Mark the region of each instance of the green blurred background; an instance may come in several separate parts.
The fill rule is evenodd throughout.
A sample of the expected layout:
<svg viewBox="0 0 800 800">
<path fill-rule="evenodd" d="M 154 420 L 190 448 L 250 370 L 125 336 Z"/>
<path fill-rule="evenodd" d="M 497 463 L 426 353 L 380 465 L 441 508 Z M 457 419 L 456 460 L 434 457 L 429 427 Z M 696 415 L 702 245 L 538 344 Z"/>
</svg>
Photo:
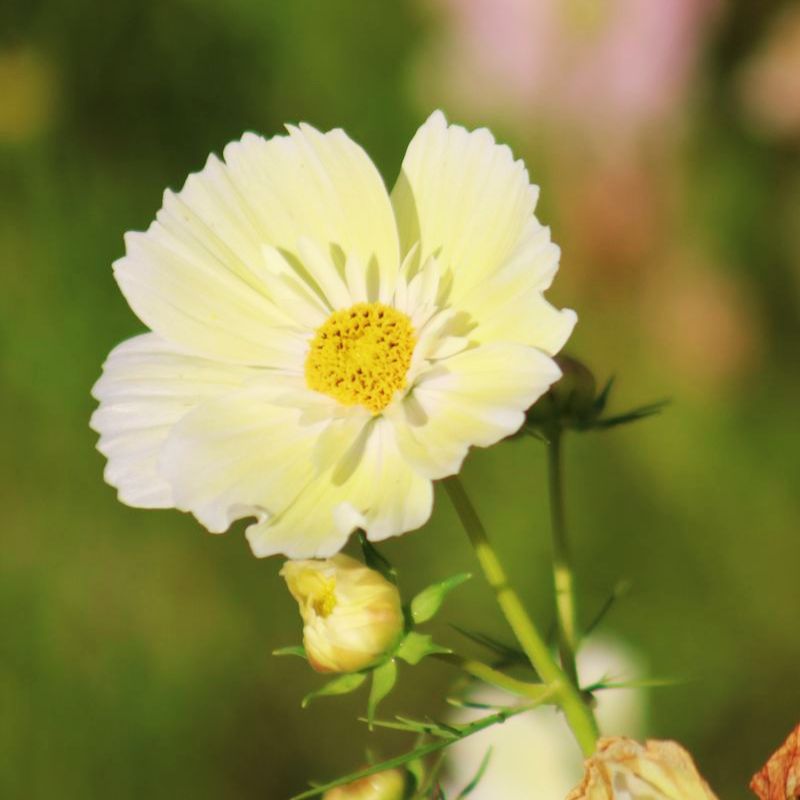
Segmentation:
<svg viewBox="0 0 800 800">
<path fill-rule="evenodd" d="M 0 33 L 0 424 L 3 453 L 0 476 L 6 547 L 0 560 L 0 796 L 11 798 L 284 798 L 306 784 L 359 766 L 367 742 L 388 755 L 408 746 L 402 736 L 370 736 L 355 718 L 365 699 L 324 700 L 301 712 L 298 699 L 320 680 L 297 661 L 271 658 L 273 648 L 300 640 L 299 619 L 278 574 L 280 560 L 254 560 L 239 529 L 213 538 L 185 514 L 128 509 L 102 481 L 103 461 L 88 425 L 91 387 L 111 346 L 142 330 L 114 284 L 109 264 L 122 254 L 122 233 L 148 226 L 166 186 L 175 188 L 213 152 L 248 129 L 272 135 L 288 120 L 343 127 L 368 150 L 391 185 L 409 138 L 434 106 L 471 126 L 487 124 L 525 160 L 543 191 L 539 212 L 564 250 L 553 300 L 578 309 L 581 320 L 568 350 L 591 364 L 600 379 L 617 375 L 614 410 L 668 395 L 674 404 L 659 418 L 614 432 L 583 435 L 568 442 L 569 509 L 583 617 L 589 619 L 619 578 L 630 578 L 633 590 L 611 613 L 603 627 L 640 650 L 654 674 L 686 680 L 653 693 L 649 731 L 684 742 L 722 798 L 746 798 L 748 779 L 800 718 L 800 425 L 800 314 L 800 20 L 797 3 L 710 3 L 651 2 L 663 16 L 647 27 L 636 2 L 535 2 L 530 31 L 502 17 L 510 3 L 232 0 L 117 0 L 113 2 L 4 0 Z M 546 628 L 552 618 L 543 448 L 527 439 L 470 455 L 464 477 L 520 587 Z M 475 563 L 444 496 L 428 527 L 386 545 L 408 592 Z M 403 680 L 386 711 L 438 712 L 451 676 L 441 664 L 423 664 Z M 509 637 L 481 580 L 474 580 L 442 617 Z M 645 83 L 633 92 L 615 83 L 639 74 Z M 440 639 L 464 647 L 456 634 L 440 624 Z"/>
</svg>

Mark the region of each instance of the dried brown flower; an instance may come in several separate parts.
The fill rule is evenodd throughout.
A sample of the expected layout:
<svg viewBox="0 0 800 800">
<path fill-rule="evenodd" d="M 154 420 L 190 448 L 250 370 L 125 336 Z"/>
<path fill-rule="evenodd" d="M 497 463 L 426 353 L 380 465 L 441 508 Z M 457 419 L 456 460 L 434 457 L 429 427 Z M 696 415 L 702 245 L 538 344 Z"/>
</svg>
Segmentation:
<svg viewBox="0 0 800 800">
<path fill-rule="evenodd" d="M 773 754 L 761 770 L 751 780 L 750 787 L 761 800 L 797 800 L 800 796 L 800 724 L 798 724 L 778 750 Z"/>
<path fill-rule="evenodd" d="M 566 800 L 629 800 L 657 798 L 661 800 L 717 800 L 716 796 L 699 774 L 689 753 L 675 742 L 650 740 L 643 744 L 627 738 L 616 737 L 600 739 L 596 753 L 586 761 L 584 780 L 570 794 Z"/>
</svg>

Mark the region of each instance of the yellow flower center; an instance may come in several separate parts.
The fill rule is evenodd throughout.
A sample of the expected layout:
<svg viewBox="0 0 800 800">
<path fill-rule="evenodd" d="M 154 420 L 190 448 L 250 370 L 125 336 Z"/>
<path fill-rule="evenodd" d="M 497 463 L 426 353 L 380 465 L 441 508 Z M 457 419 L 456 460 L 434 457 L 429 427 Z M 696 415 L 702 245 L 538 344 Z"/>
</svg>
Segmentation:
<svg viewBox="0 0 800 800">
<path fill-rule="evenodd" d="M 322 578 L 315 591 L 310 598 L 311 605 L 317 615 L 323 618 L 327 618 L 335 608 L 337 603 L 335 591 L 335 587 L 336 583 L 335 578 L 326 579 Z"/>
<path fill-rule="evenodd" d="M 336 580 L 334 576 L 327 577 L 318 570 L 313 568 L 302 568 L 287 574 L 287 580 L 291 591 L 300 604 L 304 620 L 308 623 L 307 614 L 312 613 L 323 618 L 327 618 L 337 605 L 336 590 Z"/>
<path fill-rule="evenodd" d="M 396 391 L 404 388 L 416 341 L 410 320 L 403 312 L 378 302 L 356 304 L 347 309 L 334 312 L 317 330 L 305 363 L 306 384 L 313 390 L 329 395 L 345 405 L 362 405 L 376 415 L 388 406 Z"/>
</svg>

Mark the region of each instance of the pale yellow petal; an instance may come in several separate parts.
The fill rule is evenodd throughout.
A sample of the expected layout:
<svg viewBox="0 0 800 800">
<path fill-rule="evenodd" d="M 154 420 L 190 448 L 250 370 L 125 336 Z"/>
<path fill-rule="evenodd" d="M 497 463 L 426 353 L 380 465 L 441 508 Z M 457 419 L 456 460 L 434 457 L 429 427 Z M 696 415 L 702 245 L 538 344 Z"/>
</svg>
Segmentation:
<svg viewBox="0 0 800 800">
<path fill-rule="evenodd" d="M 276 513 L 290 503 L 313 476 L 312 452 L 317 438 L 326 422 L 301 423 L 302 409 L 273 402 L 282 387 L 265 376 L 237 391 L 201 405 L 174 428 L 163 448 L 160 465 L 161 472 L 171 484 L 176 507 L 194 514 L 202 524 L 212 532 L 224 532 L 235 519 L 251 516 L 263 519 Z"/>
<path fill-rule="evenodd" d="M 276 367 L 286 367 L 295 363 L 302 344 L 292 322 L 266 295 L 266 289 L 257 290 L 198 246 L 178 241 L 156 221 L 146 233 L 130 233 L 126 235 L 127 255 L 114 263 L 115 277 L 133 310 L 151 329 L 181 349 L 209 358 L 235 363 Z"/>
<path fill-rule="evenodd" d="M 439 479 L 457 472 L 470 446 L 487 447 L 518 430 L 524 420 L 524 412 L 561 374 L 553 360 L 537 349 L 515 344 L 494 343 L 473 348 L 438 362 L 419 378 L 412 392 L 391 411 L 391 420 L 395 424 L 400 452 L 420 473 L 431 479 Z"/>
<path fill-rule="evenodd" d="M 310 482 L 285 511 L 248 529 L 247 535 L 254 553 L 259 557 L 281 552 L 292 558 L 325 557 L 338 551 L 356 527 L 364 528 L 369 538 L 376 541 L 420 527 L 429 519 L 432 505 L 432 486 L 430 481 L 417 473 L 399 453 L 394 428 L 386 419 L 376 418 L 349 447 L 336 464 Z"/>
<path fill-rule="evenodd" d="M 310 270 L 302 265 L 300 241 L 312 241 L 327 258 L 335 251 L 341 263 L 352 252 L 363 266 L 366 281 L 373 274 L 376 295 L 390 297 L 399 269 L 398 239 L 390 201 L 377 170 L 361 148 L 339 130 L 324 134 L 303 125 L 288 135 L 266 140 L 251 134 L 225 148 L 225 163 L 212 156 L 203 170 L 189 177 L 181 193 L 166 192 L 162 209 L 147 232 L 126 236 L 127 254 L 115 263 L 115 275 L 132 308 L 147 325 L 167 339 L 196 354 L 237 363 L 289 368 L 285 342 L 276 342 L 271 331 L 301 325 L 271 292 L 272 268 L 264 254 L 269 246 L 286 254 L 290 267 L 297 263 L 296 277 L 305 281 Z"/>
<path fill-rule="evenodd" d="M 170 485 L 159 472 L 158 459 L 168 434 L 177 422 L 205 400 L 233 391 L 254 374 L 253 369 L 214 362 L 180 352 L 153 333 L 135 337 L 116 347 L 105 362 L 102 375 L 93 388 L 93 395 L 101 403 L 91 418 L 91 427 L 100 434 L 98 449 L 109 459 L 104 472 L 107 482 L 118 489 L 120 500 L 128 505 L 150 508 L 173 507 L 174 501 Z"/>
<path fill-rule="evenodd" d="M 525 234 L 506 263 L 495 274 L 463 296 L 457 304 L 460 311 L 468 315 L 475 325 L 470 335 L 479 342 L 515 342 L 537 347 L 552 356 L 560 350 L 570 335 L 577 319 L 574 311 L 555 309 L 541 294 L 549 285 L 558 268 L 560 252 L 558 247 L 551 242 L 549 230 L 532 219 Z"/>
<path fill-rule="evenodd" d="M 345 254 L 356 253 L 366 269 L 374 263 L 389 291 L 393 287 L 399 265 L 398 239 L 390 201 L 381 177 L 366 153 L 340 129 L 322 133 L 302 123 L 299 128 L 289 127 L 289 136 L 274 137 L 269 140 L 250 134 L 226 147 L 224 155 L 239 193 L 247 197 L 258 225 L 266 241 L 278 248 L 294 252 L 301 237 L 308 237 L 325 249 L 335 245 Z"/>
<path fill-rule="evenodd" d="M 392 198 L 404 254 L 416 243 L 420 243 L 419 257 L 422 264 L 429 255 L 436 255 L 444 271 L 452 273 L 451 301 L 456 304 L 464 294 L 492 276 L 512 254 L 524 233 L 534 211 L 538 190 L 530 184 L 527 172 L 521 161 L 515 161 L 509 147 L 497 144 L 489 131 L 482 129 L 470 132 L 459 126 L 449 125 L 441 112 L 435 112 L 418 131 L 408 148 Z"/>
</svg>

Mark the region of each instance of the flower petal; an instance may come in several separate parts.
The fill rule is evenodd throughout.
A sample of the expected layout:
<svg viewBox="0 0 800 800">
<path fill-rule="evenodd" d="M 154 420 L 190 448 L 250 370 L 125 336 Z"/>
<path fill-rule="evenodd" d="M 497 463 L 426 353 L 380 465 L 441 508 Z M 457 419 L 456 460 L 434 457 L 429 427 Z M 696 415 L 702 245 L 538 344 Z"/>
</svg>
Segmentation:
<svg viewBox="0 0 800 800">
<path fill-rule="evenodd" d="M 518 430 L 524 419 L 524 412 L 561 374 L 554 362 L 539 350 L 521 345 L 495 343 L 479 346 L 438 362 L 425 374 L 401 404 L 391 409 L 391 418 L 396 428 L 398 445 L 403 456 L 422 474 L 431 479 L 439 479 L 457 472 L 470 446 L 487 447 Z"/>
<path fill-rule="evenodd" d="M 560 249 L 551 242 L 549 229 L 532 219 L 529 223 L 525 234 L 506 263 L 490 278 L 464 295 L 458 302 L 459 310 L 466 313 L 476 324 L 471 336 L 483 343 L 496 341 L 515 342 L 539 348 L 552 356 L 560 351 L 573 329 L 578 318 L 572 310 L 554 308 L 541 294 L 550 284 L 558 268 Z"/>
<path fill-rule="evenodd" d="M 102 375 L 92 390 L 93 396 L 101 402 L 91 419 L 91 427 L 100 434 L 98 449 L 109 459 L 104 473 L 107 482 L 118 489 L 120 500 L 129 505 L 148 508 L 165 508 L 174 506 L 171 487 L 158 470 L 158 457 L 169 432 L 178 421 L 204 400 L 234 390 L 255 372 L 250 368 L 222 364 L 179 352 L 155 334 L 149 333 L 132 338 L 116 347 L 105 362 Z"/>
<path fill-rule="evenodd" d="M 441 111 L 436 111 L 421 127 L 410 144 L 392 195 L 403 254 L 420 241 L 419 259 L 422 264 L 431 255 L 435 255 L 445 271 L 452 271 L 451 302 L 456 303 L 467 292 L 490 278 L 512 254 L 533 213 L 539 190 L 530 184 L 527 171 L 521 161 L 515 161 L 509 147 L 497 144 L 489 131 L 482 129 L 470 132 L 459 126 L 449 125 Z"/>
<path fill-rule="evenodd" d="M 278 376 L 264 376 L 236 391 L 204 403 L 183 419 L 172 431 L 162 451 L 160 466 L 162 473 L 172 486 L 176 508 L 190 512 L 211 532 L 223 532 L 237 519 L 250 516 L 266 519 L 283 509 L 313 477 L 315 470 L 312 460 L 313 446 L 327 422 L 317 420 L 301 423 L 302 409 L 285 402 L 284 389 Z"/>
<path fill-rule="evenodd" d="M 431 481 L 417 473 L 402 456 L 397 446 L 394 427 L 388 420 L 376 417 L 334 466 L 315 478 L 281 514 L 250 527 L 247 536 L 254 553 L 260 557 L 282 552 L 291 558 L 326 557 L 338 551 L 355 528 L 362 527 L 372 541 L 376 541 L 418 528 L 426 522 L 431 513 L 433 497 Z"/>
<path fill-rule="evenodd" d="M 304 124 L 268 141 L 251 133 L 225 148 L 225 163 L 212 156 L 202 171 L 190 176 L 180 194 L 165 193 L 163 207 L 146 233 L 133 233 L 126 236 L 127 255 L 115 263 L 115 274 L 125 296 L 138 316 L 157 333 L 194 353 L 236 363 L 286 367 L 285 343 L 273 341 L 275 328 L 291 328 L 295 322 L 277 303 L 270 291 L 271 266 L 263 255 L 267 246 L 300 258 L 299 278 L 307 279 L 299 253 L 299 241 L 311 240 L 326 252 L 357 255 L 367 276 L 372 275 L 375 296 L 391 297 L 399 268 L 398 240 L 391 204 L 379 174 L 363 150 L 339 130 L 323 134 Z"/>
</svg>

